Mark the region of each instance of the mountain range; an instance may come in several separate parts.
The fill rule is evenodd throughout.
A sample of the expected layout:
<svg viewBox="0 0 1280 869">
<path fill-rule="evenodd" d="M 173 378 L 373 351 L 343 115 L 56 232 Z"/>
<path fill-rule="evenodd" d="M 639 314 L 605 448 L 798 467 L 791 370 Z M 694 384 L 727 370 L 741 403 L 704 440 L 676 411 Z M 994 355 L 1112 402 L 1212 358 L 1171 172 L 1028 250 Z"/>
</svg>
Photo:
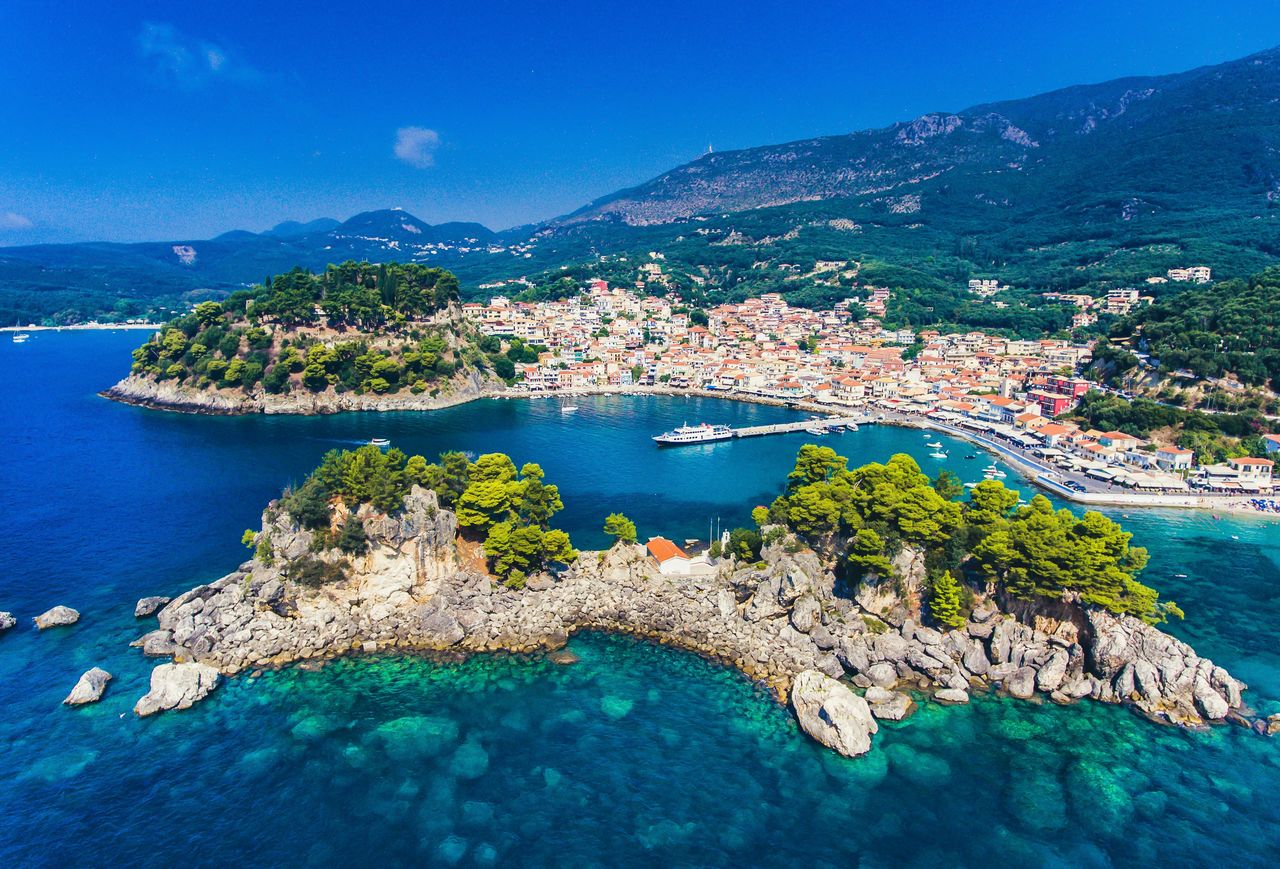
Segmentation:
<svg viewBox="0 0 1280 869">
<path fill-rule="evenodd" d="M 1062 288 L 1132 281 L 1177 265 L 1204 263 L 1223 276 L 1247 274 L 1280 258 L 1276 221 L 1280 184 L 1280 48 L 1226 63 L 1170 75 L 1126 78 L 946 113 L 933 113 L 883 128 L 703 156 L 643 184 L 602 197 L 572 213 L 535 226 L 495 232 L 475 223 L 428 224 L 400 210 L 371 211 L 340 221 L 286 222 L 264 233 L 230 232 L 209 240 L 127 244 L 90 243 L 0 248 L 0 322 L 127 313 L 159 304 L 181 305 L 202 294 L 218 294 L 296 265 L 314 269 L 343 259 L 410 260 L 449 266 L 472 291 L 482 282 L 541 273 L 595 260 L 602 254 L 663 250 L 672 264 L 724 295 L 745 282 L 754 289 L 785 277 L 772 266 L 806 269 L 820 259 L 877 265 L 897 283 L 961 282 L 968 276 L 992 276 L 1030 288 Z"/>
</svg>

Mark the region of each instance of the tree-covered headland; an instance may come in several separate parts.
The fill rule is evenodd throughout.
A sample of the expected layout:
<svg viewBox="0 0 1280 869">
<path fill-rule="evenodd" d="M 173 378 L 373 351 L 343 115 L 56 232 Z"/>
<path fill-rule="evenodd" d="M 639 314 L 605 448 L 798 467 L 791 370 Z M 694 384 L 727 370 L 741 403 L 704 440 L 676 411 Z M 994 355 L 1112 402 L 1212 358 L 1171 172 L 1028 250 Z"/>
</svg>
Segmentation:
<svg viewBox="0 0 1280 869">
<path fill-rule="evenodd" d="M 1066 509 L 1056 509 L 1040 494 L 1021 507 L 1018 493 L 997 481 L 980 482 L 963 499 L 949 478 L 929 479 L 910 456 L 898 453 L 884 463 L 873 462 L 850 470 L 846 459 L 829 447 L 806 445 L 800 451 L 785 490 L 759 519 L 789 529 L 819 552 L 840 553 L 850 582 L 857 582 L 871 572 L 883 577 L 893 575 L 892 557 L 906 545 L 924 551 L 927 575 L 926 599 L 934 621 L 948 625 L 961 624 L 975 589 L 993 590 L 1021 600 L 1060 599 L 1066 594 L 1116 613 L 1129 613 L 1153 625 L 1181 612 L 1175 603 L 1160 601 L 1156 590 L 1136 580 L 1149 559 L 1146 549 L 1129 545 L 1132 535 L 1098 512 L 1086 511 L 1081 517 Z"/>
<path fill-rule="evenodd" d="M 191 312 L 166 324 L 157 334 L 133 352 L 133 374 L 193 387 L 277 393 L 326 391 L 383 394 L 437 392 L 459 371 L 490 370 L 507 379 L 514 375 L 514 364 L 495 341 L 480 336 L 449 308 L 458 298 L 458 282 L 452 272 L 413 264 L 345 262 L 317 275 L 299 268 L 234 293 L 225 300 L 200 302 Z"/>
<path fill-rule="evenodd" d="M 293 520 L 313 532 L 317 551 L 335 547 L 352 556 L 368 548 L 363 522 L 354 514 L 361 504 L 370 504 L 379 514 L 396 514 L 415 484 L 434 491 L 442 506 L 455 512 L 462 535 L 482 544 L 491 571 L 511 587 L 521 587 L 528 576 L 555 563 L 571 563 L 577 556 L 567 533 L 551 527 L 551 518 L 564 507 L 556 485 L 546 483 L 541 466 L 529 462 L 518 469 L 509 456 L 498 453 L 482 455 L 473 462 L 460 452 L 445 452 L 433 464 L 420 455 L 408 456 L 397 448 L 383 451 L 371 445 L 356 450 L 331 450 L 303 483 L 284 494 L 281 505 Z M 343 524 L 335 524 L 339 502 L 347 509 Z M 264 541 L 256 539 L 251 542 L 260 547 Z"/>
</svg>

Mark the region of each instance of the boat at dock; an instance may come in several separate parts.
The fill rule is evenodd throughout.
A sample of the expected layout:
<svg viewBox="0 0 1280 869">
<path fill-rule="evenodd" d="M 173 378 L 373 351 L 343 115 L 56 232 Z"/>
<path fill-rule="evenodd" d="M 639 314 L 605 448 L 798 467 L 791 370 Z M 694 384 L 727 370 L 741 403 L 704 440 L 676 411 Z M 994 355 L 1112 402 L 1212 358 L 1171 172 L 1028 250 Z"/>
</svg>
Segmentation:
<svg viewBox="0 0 1280 869">
<path fill-rule="evenodd" d="M 734 431 L 727 425 L 715 425 L 703 423 L 695 426 L 684 425 L 654 437 L 652 439 L 660 445 L 679 445 L 703 443 L 730 439 L 734 437 Z"/>
</svg>

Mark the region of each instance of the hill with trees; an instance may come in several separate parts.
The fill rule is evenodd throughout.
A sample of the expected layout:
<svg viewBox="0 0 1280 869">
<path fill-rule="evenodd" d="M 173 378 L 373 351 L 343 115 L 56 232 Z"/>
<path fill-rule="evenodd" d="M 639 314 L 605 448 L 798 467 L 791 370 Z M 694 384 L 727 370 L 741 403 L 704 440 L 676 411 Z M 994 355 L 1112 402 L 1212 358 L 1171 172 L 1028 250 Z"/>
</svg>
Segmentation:
<svg viewBox="0 0 1280 869">
<path fill-rule="evenodd" d="M 1275 393 L 1280 385 L 1280 268 L 1271 268 L 1244 279 L 1225 280 L 1212 285 L 1187 289 L 1138 310 L 1114 325 L 1110 335 L 1152 355 L 1163 374 L 1188 373 L 1200 381 L 1231 377 L 1248 386 L 1267 386 Z"/>
<path fill-rule="evenodd" d="M 461 532 L 482 546 L 490 571 L 510 587 L 522 588 L 527 577 L 555 563 L 570 563 L 578 556 L 566 532 L 550 527 L 551 518 L 563 508 L 557 486 L 545 482 L 542 467 L 530 462 L 517 469 L 510 456 L 500 453 L 484 454 L 473 462 L 460 452 L 444 452 L 434 464 L 419 455 L 408 456 L 397 448 L 383 451 L 371 445 L 356 450 L 331 450 L 302 484 L 286 492 L 280 504 L 294 521 L 314 534 L 313 548 L 317 551 L 336 548 L 350 556 L 364 552 L 367 538 L 363 520 L 356 515 L 357 508 L 366 503 L 381 515 L 395 515 L 415 485 L 435 492 L 441 506 L 454 512 Z M 312 585 L 342 579 L 343 572 L 317 566 L 305 576 Z M 244 542 L 254 545 L 260 561 L 271 558 L 271 540 L 247 531 Z M 339 525 L 335 505 L 343 505 L 345 518 Z"/>
<path fill-rule="evenodd" d="M 1090 510 L 1079 516 L 1066 509 L 1055 510 L 1046 498 L 1037 494 L 1027 506 L 1018 506 L 1019 494 L 997 481 L 984 481 L 969 491 L 967 500 L 958 500 L 963 489 L 943 475 L 931 481 L 908 454 L 897 454 L 884 463 L 873 462 L 849 470 L 846 459 L 827 446 L 805 445 L 800 451 L 784 492 L 760 519 L 790 529 L 821 552 L 842 552 L 850 581 L 855 584 L 869 574 L 893 578 L 892 558 L 906 545 L 923 551 L 926 565 L 926 595 L 935 621 L 946 626 L 961 622 L 972 595 L 959 580 L 976 587 L 991 582 L 1000 593 L 1020 600 L 1061 599 L 1064 594 L 1115 613 L 1129 613 L 1153 625 L 1181 613 L 1173 602 L 1160 602 L 1157 591 L 1135 579 L 1147 563 L 1147 550 L 1129 545 L 1132 535 L 1102 514 Z"/>
<path fill-rule="evenodd" d="M 344 393 L 383 395 L 437 393 L 459 375 L 497 370 L 511 376 L 514 367 L 495 341 L 480 336 L 459 316 L 457 278 L 446 270 L 411 264 L 346 262 L 316 274 L 297 268 L 219 301 L 200 302 L 191 312 L 171 321 L 133 353 L 132 376 L 195 391 L 236 390 L 243 394 Z"/>
</svg>

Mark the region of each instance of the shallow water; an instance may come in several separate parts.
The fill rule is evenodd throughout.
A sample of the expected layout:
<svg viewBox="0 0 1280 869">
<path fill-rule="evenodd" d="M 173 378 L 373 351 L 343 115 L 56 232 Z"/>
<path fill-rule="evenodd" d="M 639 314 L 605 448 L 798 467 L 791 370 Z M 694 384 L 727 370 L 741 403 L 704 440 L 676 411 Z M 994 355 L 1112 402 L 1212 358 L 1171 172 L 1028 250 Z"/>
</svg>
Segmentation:
<svg viewBox="0 0 1280 869">
<path fill-rule="evenodd" d="M 280 486 L 305 475 L 325 449 L 384 435 L 409 452 L 501 450 L 543 464 L 568 506 L 559 519 L 580 546 L 599 545 L 604 513 L 622 508 L 646 535 L 705 536 L 711 520 L 732 528 L 778 490 L 803 434 L 659 451 L 647 437 L 687 420 L 749 424 L 799 418 L 787 410 L 723 402 L 660 398 L 583 398 L 578 414 L 561 415 L 554 400 L 482 402 L 437 413 L 230 419 L 177 416 L 115 405 L 92 394 L 122 374 L 138 334 L 37 334 L 25 345 L 0 344 L 0 388 L 8 397 L 0 418 L 0 608 L 15 611 L 22 624 L 0 639 L 0 790 L 0 862 L 20 865 L 93 862 L 456 865 L 978 865 L 1001 859 L 1024 865 L 1267 864 L 1280 842 L 1280 744 L 1229 726 L 1195 734 L 1153 726 L 1118 708 L 1088 703 L 1068 708 L 984 697 L 964 709 L 926 704 L 908 721 L 883 727 L 872 755 L 850 762 L 818 748 L 798 732 L 790 715 L 739 674 L 684 653 L 628 639 L 588 635 L 572 640 L 581 662 L 563 667 L 540 657 L 486 656 L 453 663 L 414 657 L 358 658 L 229 681 L 195 710 L 139 721 L 129 713 L 152 665 L 126 644 L 149 624 L 131 616 L 138 596 L 179 591 L 227 572 L 245 555 L 237 540 Z M 1182 604 L 1189 618 L 1172 629 L 1252 685 L 1246 696 L 1262 711 L 1280 711 L 1280 534 L 1269 520 L 1215 520 L 1203 513 L 1130 511 L 1125 523 L 1154 554 L 1146 578 Z M 857 463 L 908 450 L 931 472 L 945 465 L 974 480 L 990 459 L 961 442 L 948 441 L 952 460 L 932 460 L 919 432 L 871 427 L 825 440 Z M 102 703 L 73 712 L 59 705 L 80 673 L 96 664 L 116 674 Z M 28 619 L 58 602 L 83 611 L 78 626 L 36 634 Z"/>
</svg>

